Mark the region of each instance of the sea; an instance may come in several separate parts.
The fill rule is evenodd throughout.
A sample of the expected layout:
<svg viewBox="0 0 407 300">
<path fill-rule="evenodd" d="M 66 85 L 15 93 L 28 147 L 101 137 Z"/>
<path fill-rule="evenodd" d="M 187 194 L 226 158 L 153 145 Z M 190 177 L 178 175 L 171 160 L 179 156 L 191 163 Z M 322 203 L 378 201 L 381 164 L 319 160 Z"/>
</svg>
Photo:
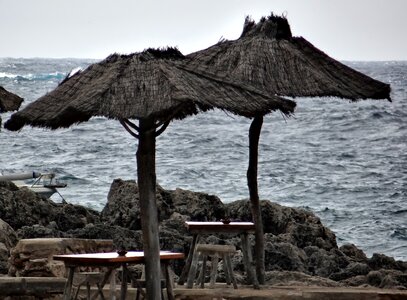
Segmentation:
<svg viewBox="0 0 407 300">
<path fill-rule="evenodd" d="M 374 78 L 390 84 L 392 102 L 385 100 L 366 100 L 352 103 L 347 100 L 334 98 L 297 98 L 297 108 L 294 116 L 288 118 L 277 111 L 265 117 L 260 140 L 259 159 L 259 196 L 285 206 L 304 208 L 313 212 L 336 234 L 338 245 L 353 243 L 367 254 L 381 253 L 407 262 L 407 61 L 362 62 L 346 60 L 344 63 Z M 51 197 L 56 202 L 61 202 L 63 197 L 69 203 L 78 204 L 101 211 L 107 202 L 107 196 L 113 179 L 136 179 L 137 169 L 136 160 L 137 140 L 128 134 L 117 121 L 95 116 L 88 122 L 55 131 L 38 128 L 24 127 L 20 132 L 11 132 L 3 128 L 0 133 L 0 170 L 3 174 L 22 172 L 54 172 L 60 181 L 67 183 L 67 187 Z M 157 182 L 165 189 L 179 188 L 216 195 L 225 203 L 248 198 L 246 175 L 248 163 L 248 134 L 250 120 L 216 110 L 173 122 L 157 140 Z M 72 69 L 85 67 L 98 61 L 87 59 L 40 59 L 0 58 L 0 85 L 24 98 L 22 108 L 56 87 Z M 2 113 L 3 124 L 12 113 Z"/>
</svg>

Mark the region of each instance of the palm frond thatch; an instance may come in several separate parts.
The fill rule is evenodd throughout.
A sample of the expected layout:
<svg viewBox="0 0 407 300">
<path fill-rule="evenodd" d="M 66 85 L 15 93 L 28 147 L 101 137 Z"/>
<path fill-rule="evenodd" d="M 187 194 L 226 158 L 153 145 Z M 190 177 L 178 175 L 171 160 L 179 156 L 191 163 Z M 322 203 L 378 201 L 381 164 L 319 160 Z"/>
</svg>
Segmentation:
<svg viewBox="0 0 407 300">
<path fill-rule="evenodd" d="M 242 81 L 246 81 L 262 90 L 274 95 L 294 97 L 315 97 L 334 96 L 351 100 L 368 99 L 390 99 L 390 85 L 378 81 L 357 71 L 330 57 L 302 37 L 293 37 L 287 19 L 272 15 L 266 18 L 262 18 L 257 24 L 247 17 L 242 34 L 237 40 L 229 41 L 223 41 L 206 49 L 188 55 L 188 64 L 192 67 L 198 66 L 207 68 L 221 77 L 232 77 Z"/>
<path fill-rule="evenodd" d="M 192 114 L 214 108 L 218 108 L 248 117 L 268 113 L 274 110 L 280 110 L 286 114 L 293 113 L 295 102 L 275 96 L 266 95 L 242 82 L 219 78 L 207 70 L 201 72 L 187 67 L 180 63 L 184 58 L 180 52 L 171 48 L 166 50 L 149 49 L 141 53 L 122 55 L 114 54 L 65 80 L 54 90 L 30 104 L 24 109 L 15 114 L 5 123 L 5 127 L 11 130 L 17 130 L 27 124 L 34 126 L 47 127 L 51 128 L 68 127 L 73 124 L 86 121 L 93 116 L 103 116 L 113 119 L 138 119 L 152 116 L 159 120 L 166 120 L 170 118 L 183 118 Z"/>
</svg>

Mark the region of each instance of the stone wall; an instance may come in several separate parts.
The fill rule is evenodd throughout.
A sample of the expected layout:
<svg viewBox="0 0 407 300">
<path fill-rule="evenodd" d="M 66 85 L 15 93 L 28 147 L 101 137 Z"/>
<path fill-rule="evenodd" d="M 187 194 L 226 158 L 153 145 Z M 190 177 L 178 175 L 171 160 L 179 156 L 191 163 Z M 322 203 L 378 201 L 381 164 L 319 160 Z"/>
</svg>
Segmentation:
<svg viewBox="0 0 407 300">
<path fill-rule="evenodd" d="M 9 276 L 24 277 L 65 277 L 65 268 L 63 262 L 53 260 L 53 255 L 80 253 L 108 252 L 113 251 L 113 240 L 78 239 L 72 238 L 40 238 L 36 239 L 21 239 L 11 251 L 9 262 Z"/>
</svg>

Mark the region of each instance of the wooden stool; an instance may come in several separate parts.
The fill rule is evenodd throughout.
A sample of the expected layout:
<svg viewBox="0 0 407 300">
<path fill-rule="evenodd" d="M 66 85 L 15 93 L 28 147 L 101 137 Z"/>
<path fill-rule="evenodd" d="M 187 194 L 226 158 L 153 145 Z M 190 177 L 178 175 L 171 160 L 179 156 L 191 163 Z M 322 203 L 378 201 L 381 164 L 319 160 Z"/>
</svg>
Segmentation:
<svg viewBox="0 0 407 300">
<path fill-rule="evenodd" d="M 206 263 L 209 256 L 211 259 L 211 263 L 210 288 L 214 288 L 217 272 L 219 258 L 222 258 L 224 263 L 224 270 L 226 278 L 226 281 L 229 286 L 232 281 L 234 289 L 237 289 L 237 284 L 233 272 L 231 260 L 231 256 L 229 255 L 236 253 L 236 248 L 232 245 L 224 245 L 202 244 L 197 244 L 195 250 L 187 280 L 187 288 L 192 288 L 194 280 L 196 276 L 197 268 L 199 257 L 203 258 L 202 259 L 202 268 L 197 281 L 201 288 L 204 288 L 205 275 Z"/>
<path fill-rule="evenodd" d="M 105 300 L 102 288 L 100 284 L 102 281 L 104 276 L 103 273 L 97 272 L 77 272 L 79 273 L 75 273 L 73 285 L 78 287 L 77 288 L 75 295 L 73 299 L 77 299 L 81 286 L 85 285 L 87 290 L 87 299 L 91 300 L 90 293 L 90 289 L 91 285 L 96 285 L 99 294 L 102 300 Z"/>
</svg>

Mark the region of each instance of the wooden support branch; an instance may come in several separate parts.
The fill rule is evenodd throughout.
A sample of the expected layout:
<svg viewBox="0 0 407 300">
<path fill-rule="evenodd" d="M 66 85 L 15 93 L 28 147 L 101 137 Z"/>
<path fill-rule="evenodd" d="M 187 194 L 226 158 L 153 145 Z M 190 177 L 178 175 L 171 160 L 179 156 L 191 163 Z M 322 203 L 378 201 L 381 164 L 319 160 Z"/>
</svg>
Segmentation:
<svg viewBox="0 0 407 300">
<path fill-rule="evenodd" d="M 131 128 L 128 125 L 126 121 L 121 119 L 122 120 L 119 120 L 121 125 L 125 128 L 128 133 L 131 133 L 129 134 L 136 138 L 139 139 L 139 135 L 137 133 L 133 132 Z"/>
<path fill-rule="evenodd" d="M 129 120 L 127 119 L 123 119 L 126 124 L 130 127 L 137 131 L 138 133 L 139 131 L 139 127 L 135 124 Z"/>
<path fill-rule="evenodd" d="M 157 137 L 163 133 L 168 126 L 170 122 L 171 121 L 169 121 L 165 122 L 158 130 L 156 130 L 155 136 Z"/>
<path fill-rule="evenodd" d="M 255 225 L 255 247 L 254 251 L 256 263 L 256 275 L 260 284 L 265 284 L 265 264 L 264 241 L 264 234 L 258 190 L 258 184 L 257 180 L 258 170 L 258 147 L 263 120 L 263 116 L 256 116 L 253 120 L 249 130 L 249 164 L 247 172 L 247 177 L 253 221 Z"/>
</svg>

